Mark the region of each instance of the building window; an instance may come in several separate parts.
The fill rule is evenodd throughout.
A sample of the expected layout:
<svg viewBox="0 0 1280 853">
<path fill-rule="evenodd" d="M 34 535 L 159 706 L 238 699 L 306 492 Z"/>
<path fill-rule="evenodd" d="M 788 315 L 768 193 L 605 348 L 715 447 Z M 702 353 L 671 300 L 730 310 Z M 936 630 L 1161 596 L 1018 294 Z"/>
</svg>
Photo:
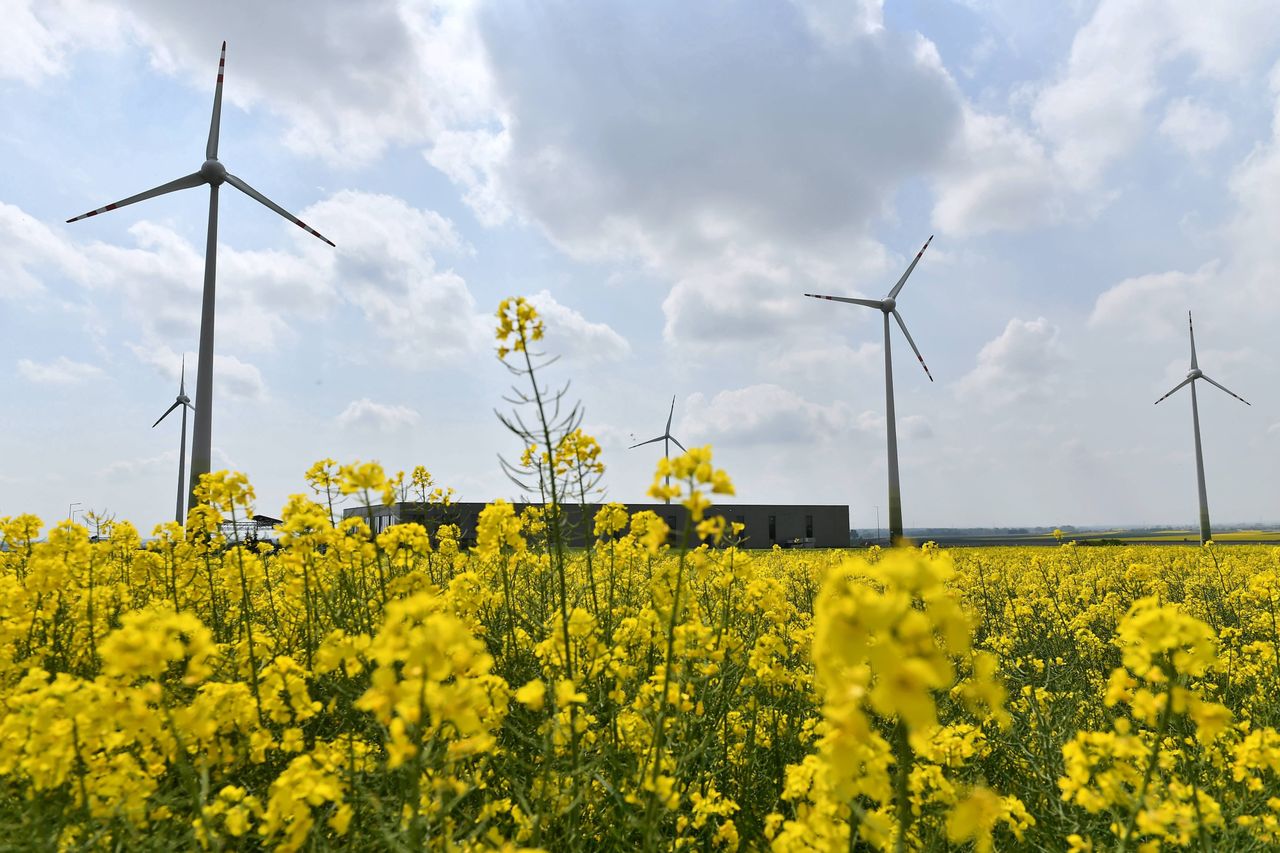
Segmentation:
<svg viewBox="0 0 1280 853">
<path fill-rule="evenodd" d="M 776 515 L 768 515 L 768 537 L 770 542 L 777 542 L 776 519 Z"/>
<path fill-rule="evenodd" d="M 805 515 L 805 537 L 809 539 L 814 538 L 814 524 L 812 515 Z"/>
</svg>

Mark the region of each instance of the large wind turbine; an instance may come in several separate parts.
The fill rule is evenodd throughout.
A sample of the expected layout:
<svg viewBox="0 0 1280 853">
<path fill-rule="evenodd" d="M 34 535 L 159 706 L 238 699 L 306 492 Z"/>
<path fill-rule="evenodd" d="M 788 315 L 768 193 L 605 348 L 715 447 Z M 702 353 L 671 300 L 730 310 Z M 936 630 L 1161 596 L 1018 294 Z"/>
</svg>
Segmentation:
<svg viewBox="0 0 1280 853">
<path fill-rule="evenodd" d="M 900 278 L 883 300 L 872 300 L 812 294 L 804 294 L 809 297 L 860 305 L 877 309 L 883 313 L 887 436 L 888 456 L 888 502 L 890 543 L 895 546 L 903 537 L 893 385 L 889 317 L 893 316 L 931 381 L 932 377 L 901 316 L 896 307 L 896 299 L 933 238 L 932 234 Z"/>
<path fill-rule="evenodd" d="M 1207 493 L 1206 489 L 1195 380 L 1202 379 L 1247 405 L 1251 405 L 1244 399 L 1203 373 L 1198 366 L 1191 313 L 1189 310 L 1188 318 L 1191 352 L 1190 368 L 1185 379 L 1154 403 L 1157 404 L 1187 385 L 1191 385 L 1191 396 L 1198 490 L 1200 534 L 1202 544 L 1212 539 L 1207 503 Z"/>
<path fill-rule="evenodd" d="M 331 246 L 332 242 L 227 170 L 217 158 L 226 48 L 224 40 L 219 61 L 211 122 L 206 151 L 206 159 L 198 171 L 141 193 L 68 220 L 69 223 L 172 192 L 209 184 L 210 194 L 199 347 L 190 490 L 194 506 L 194 491 L 201 475 L 209 472 L 211 459 L 211 428 L 213 377 L 215 283 L 219 189 L 224 181 Z"/>
<path fill-rule="evenodd" d="M 175 519 L 180 526 L 185 523 L 184 505 L 185 489 L 186 485 L 185 477 L 187 419 L 187 409 L 194 409 L 191 404 L 190 399 L 185 393 L 185 357 L 184 355 L 181 372 L 179 393 L 175 401 L 160 417 L 153 425 L 153 429 L 157 426 L 171 413 L 177 408 L 182 407 L 182 419 L 179 455 L 179 464 Z"/>
<path fill-rule="evenodd" d="M 664 457 L 669 459 L 669 445 L 673 442 L 683 451 L 687 452 L 686 448 L 676 439 L 671 434 L 671 427 L 674 411 L 675 396 L 674 395 L 665 429 L 663 434 L 657 437 L 631 446 L 629 449 L 635 449 L 635 448 L 660 441 L 664 442 Z M 670 477 L 669 473 L 665 479 L 665 483 L 669 488 L 670 482 Z M 665 502 L 669 504 L 671 499 L 667 498 Z"/>
</svg>

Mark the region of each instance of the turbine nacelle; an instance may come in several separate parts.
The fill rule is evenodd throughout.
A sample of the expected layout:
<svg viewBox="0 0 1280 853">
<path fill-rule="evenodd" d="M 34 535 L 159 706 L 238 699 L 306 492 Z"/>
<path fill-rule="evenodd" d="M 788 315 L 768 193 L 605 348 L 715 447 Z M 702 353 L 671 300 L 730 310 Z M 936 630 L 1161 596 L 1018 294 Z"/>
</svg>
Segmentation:
<svg viewBox="0 0 1280 853">
<path fill-rule="evenodd" d="M 1188 371 L 1187 376 L 1188 379 L 1198 379 L 1204 377 L 1203 371 L 1197 367 L 1192 369 Z"/>
<path fill-rule="evenodd" d="M 214 186 L 218 186 L 225 182 L 228 173 L 225 167 L 220 161 L 215 158 L 210 158 L 203 163 L 199 170 L 200 176 L 208 183 Z"/>
<path fill-rule="evenodd" d="M 191 401 L 187 395 L 183 394 L 177 397 L 177 402 L 186 405 L 190 405 Z"/>
<path fill-rule="evenodd" d="M 896 302 L 893 297 L 887 297 L 881 301 L 881 309 L 884 313 L 889 314 L 895 310 Z"/>
</svg>

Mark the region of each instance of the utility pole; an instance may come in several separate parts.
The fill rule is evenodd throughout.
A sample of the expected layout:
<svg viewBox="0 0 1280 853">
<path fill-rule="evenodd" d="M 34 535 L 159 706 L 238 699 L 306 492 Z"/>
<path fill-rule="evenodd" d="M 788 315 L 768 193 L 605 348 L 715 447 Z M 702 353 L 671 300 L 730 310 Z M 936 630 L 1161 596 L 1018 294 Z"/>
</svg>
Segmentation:
<svg viewBox="0 0 1280 853">
<path fill-rule="evenodd" d="M 68 521 L 74 521 L 73 512 L 73 508 L 82 504 L 82 502 L 77 501 L 75 502 L 69 503 L 68 508 L 68 516 L 67 514 Z"/>
<path fill-rule="evenodd" d="M 879 509 L 880 509 L 878 505 L 875 506 L 876 514 L 876 526 L 877 530 L 876 543 L 878 546 L 880 543 L 881 533 L 880 522 Z"/>
</svg>

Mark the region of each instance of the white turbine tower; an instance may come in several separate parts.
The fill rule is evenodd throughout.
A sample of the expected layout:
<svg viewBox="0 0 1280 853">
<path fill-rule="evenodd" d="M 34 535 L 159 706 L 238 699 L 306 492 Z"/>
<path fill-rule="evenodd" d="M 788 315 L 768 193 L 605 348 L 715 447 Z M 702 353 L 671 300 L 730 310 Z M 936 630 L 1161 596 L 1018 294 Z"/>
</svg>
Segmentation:
<svg viewBox="0 0 1280 853">
<path fill-rule="evenodd" d="M 629 449 L 634 449 L 642 446 L 660 441 L 664 442 L 664 457 L 669 459 L 669 445 L 673 442 L 683 451 L 687 452 L 686 448 L 676 439 L 671 434 L 671 427 L 674 411 L 675 395 L 673 397 L 666 426 L 663 434 L 657 437 L 631 446 Z M 670 476 L 665 477 L 665 483 L 669 488 L 670 480 Z M 669 504 L 671 499 L 667 498 L 665 502 Z"/>
<path fill-rule="evenodd" d="M 210 195 L 198 359 L 196 396 L 190 488 L 194 505 L 194 491 L 201 475 L 209 472 L 211 459 L 211 423 L 212 407 L 216 261 L 219 187 L 226 182 L 333 247 L 332 242 L 228 171 L 217 158 L 226 46 L 224 40 L 219 61 L 211 122 L 206 151 L 206 160 L 196 172 L 106 206 L 68 220 L 72 222 L 175 191 L 209 185 Z"/>
<path fill-rule="evenodd" d="M 194 410 L 189 397 L 185 393 L 185 357 L 184 355 L 181 372 L 179 393 L 175 401 L 160 417 L 153 425 L 153 429 L 157 426 L 171 413 L 177 408 L 182 407 L 182 415 L 181 434 L 179 452 L 179 462 L 175 520 L 180 525 L 185 523 L 184 505 L 185 489 L 186 485 L 185 477 L 187 419 L 187 409 Z"/>
<path fill-rule="evenodd" d="M 883 300 L 872 300 L 812 294 L 804 294 L 809 297 L 866 306 L 880 310 L 883 314 L 888 465 L 888 503 L 890 544 L 896 546 L 903 536 L 893 385 L 889 319 L 892 314 L 932 383 L 932 377 L 901 316 L 896 307 L 896 299 L 933 238 L 932 234 L 904 273 Z"/>
<path fill-rule="evenodd" d="M 1200 538 L 1202 544 L 1211 539 L 1211 532 L 1207 501 L 1201 438 L 1195 380 L 1202 379 L 1240 401 L 1251 406 L 1248 402 L 1208 376 L 1198 367 L 1191 313 L 1189 310 L 1188 318 L 1191 352 L 1190 368 L 1185 379 L 1156 401 L 1156 405 L 1187 385 L 1191 385 L 1191 396 L 1199 505 Z"/>
</svg>

